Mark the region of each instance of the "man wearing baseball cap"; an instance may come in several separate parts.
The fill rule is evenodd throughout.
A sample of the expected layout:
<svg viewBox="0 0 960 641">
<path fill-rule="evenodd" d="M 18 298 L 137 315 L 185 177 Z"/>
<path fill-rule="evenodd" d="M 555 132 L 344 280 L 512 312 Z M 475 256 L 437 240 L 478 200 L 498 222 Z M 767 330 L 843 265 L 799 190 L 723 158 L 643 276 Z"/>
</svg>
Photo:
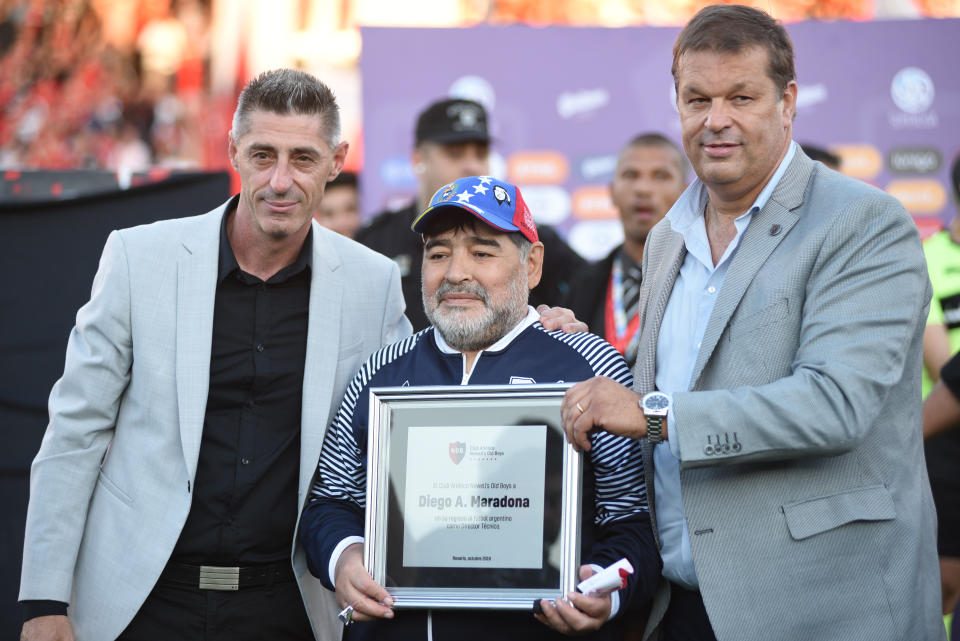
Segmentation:
<svg viewBox="0 0 960 641">
<path fill-rule="evenodd" d="M 637 441 L 607 435 L 597 438 L 584 459 L 583 500 L 585 519 L 581 527 L 581 579 L 625 557 L 636 570 L 619 592 L 588 595 L 573 592 L 565 599 L 538 601 L 541 612 L 450 610 L 411 610 L 394 617 L 393 599 L 363 567 L 363 549 L 369 389 L 376 387 L 573 382 L 604 375 L 628 387 L 633 379 L 620 353 L 600 338 L 589 333 L 567 334 L 545 330 L 528 302 L 529 289 L 540 280 L 544 250 L 530 211 L 516 186 L 485 176 L 461 178 L 440 188 L 411 225 L 422 236 L 424 248 L 421 300 L 431 326 L 372 355 L 349 386 L 337 414 L 326 434 L 308 503 L 301 518 L 300 534 L 311 572 L 336 594 L 349 639 L 456 639 L 523 638 L 527 641 L 591 632 L 594 639 L 618 638 L 619 623 L 606 624 L 630 604 L 650 602 L 658 578 L 659 560 L 649 524 L 643 471 Z M 502 569 L 504 579 L 514 570 Z"/>
<path fill-rule="evenodd" d="M 449 98 L 433 102 L 420 113 L 416 123 L 411 161 L 417 181 L 415 200 L 401 210 L 389 210 L 378 213 L 367 226 L 357 232 L 355 240 L 393 259 L 400 269 L 402 287 L 406 304 L 406 313 L 415 331 L 425 328 L 429 323 L 420 302 L 422 244 L 418 237 L 409 233 L 410 225 L 418 213 L 424 210 L 432 195 L 441 187 L 459 178 L 489 173 L 490 136 L 487 111 L 480 103 L 460 98 Z M 535 306 L 542 303 L 557 305 L 569 288 L 567 284 L 576 270 L 587 264 L 552 228 L 542 228 L 540 238 L 546 247 L 543 279 L 531 295 L 531 303 Z"/>
</svg>

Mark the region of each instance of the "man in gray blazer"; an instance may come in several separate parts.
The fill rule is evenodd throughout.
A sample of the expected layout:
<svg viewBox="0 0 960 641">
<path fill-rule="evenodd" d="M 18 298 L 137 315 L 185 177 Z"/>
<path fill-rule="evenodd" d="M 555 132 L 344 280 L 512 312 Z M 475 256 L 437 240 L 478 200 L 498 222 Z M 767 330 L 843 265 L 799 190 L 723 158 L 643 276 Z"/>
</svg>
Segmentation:
<svg viewBox="0 0 960 641">
<path fill-rule="evenodd" d="M 328 425 L 351 377 L 371 352 L 410 333 L 394 262 L 311 222 L 325 185 L 341 171 L 348 146 L 340 138 L 338 106 L 328 88 L 308 74 L 282 69 L 253 79 L 241 94 L 230 137 L 229 155 L 242 180 L 241 194 L 208 214 L 112 232 L 107 241 L 89 302 L 80 309 L 68 344 L 64 374 L 50 394 L 50 422 L 32 469 L 20 597 L 26 616 L 22 639 L 192 639 L 313 639 L 338 634 L 334 599 L 309 573 L 293 535 Z"/>
<path fill-rule="evenodd" d="M 564 427 L 571 442 L 586 450 L 589 430 L 600 428 L 642 439 L 654 527 L 664 564 L 663 580 L 643 637 L 652 639 L 789 640 L 926 640 L 943 638 L 935 541 L 935 517 L 922 454 L 920 418 L 921 339 L 931 293 L 916 227 L 897 200 L 809 160 L 791 139 L 797 92 L 791 43 L 783 27 L 761 10 L 720 4 L 703 9 L 686 26 L 675 43 L 673 71 L 685 150 L 698 177 L 647 240 L 640 297 L 641 329 L 633 393 L 599 377 L 572 387 L 563 404 Z"/>
</svg>

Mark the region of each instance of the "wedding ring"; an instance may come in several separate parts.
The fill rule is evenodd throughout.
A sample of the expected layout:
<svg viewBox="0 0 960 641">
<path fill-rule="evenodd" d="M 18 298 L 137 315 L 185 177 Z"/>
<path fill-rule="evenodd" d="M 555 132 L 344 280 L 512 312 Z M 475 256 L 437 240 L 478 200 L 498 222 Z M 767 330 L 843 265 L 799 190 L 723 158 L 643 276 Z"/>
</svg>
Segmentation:
<svg viewBox="0 0 960 641">
<path fill-rule="evenodd" d="M 339 612 L 338 618 L 343 624 L 346 628 L 352 624 L 352 616 L 355 608 L 351 605 L 349 605 Z"/>
<path fill-rule="evenodd" d="M 581 414 L 585 411 L 583 407 L 581 406 L 579 402 L 576 403 L 576 408 L 578 409 Z"/>
</svg>

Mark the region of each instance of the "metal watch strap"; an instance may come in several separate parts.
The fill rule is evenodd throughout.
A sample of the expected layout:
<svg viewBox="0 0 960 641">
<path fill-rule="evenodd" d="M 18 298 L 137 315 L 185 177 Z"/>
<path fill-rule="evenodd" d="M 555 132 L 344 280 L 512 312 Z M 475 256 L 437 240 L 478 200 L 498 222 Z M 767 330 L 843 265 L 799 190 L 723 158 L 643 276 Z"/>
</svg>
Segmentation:
<svg viewBox="0 0 960 641">
<path fill-rule="evenodd" d="M 647 437 L 650 442 L 654 444 L 660 444 L 663 440 L 662 430 L 664 416 L 645 414 L 647 425 Z"/>
</svg>

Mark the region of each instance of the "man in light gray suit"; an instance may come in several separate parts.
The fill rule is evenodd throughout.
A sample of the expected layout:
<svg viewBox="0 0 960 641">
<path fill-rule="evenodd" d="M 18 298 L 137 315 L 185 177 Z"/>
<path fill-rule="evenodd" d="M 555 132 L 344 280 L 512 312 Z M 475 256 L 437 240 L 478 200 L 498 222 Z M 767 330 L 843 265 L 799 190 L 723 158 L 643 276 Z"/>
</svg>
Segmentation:
<svg viewBox="0 0 960 641">
<path fill-rule="evenodd" d="M 675 43 L 673 67 L 684 147 L 698 177 L 648 238 L 642 269 L 641 330 L 633 393 L 599 377 L 572 387 L 563 404 L 564 427 L 571 442 L 586 450 L 589 430 L 600 428 L 642 439 L 654 527 L 664 564 L 663 580 L 643 637 L 652 639 L 789 640 L 931 640 L 943 639 L 935 542 L 935 517 L 921 447 L 920 396 L 921 339 L 931 293 L 916 227 L 900 204 L 888 195 L 809 160 L 791 139 L 797 92 L 791 43 L 783 27 L 761 10 L 721 4 L 703 9 L 686 26 Z"/>
<path fill-rule="evenodd" d="M 328 424 L 349 380 L 371 352 L 410 333 L 394 262 L 311 222 L 327 183 L 340 173 L 348 148 L 340 139 L 338 106 L 328 88 L 308 74 L 282 69 L 253 79 L 241 94 L 230 137 L 229 155 L 242 180 L 241 194 L 208 214 L 113 232 L 107 240 L 89 302 L 80 310 L 68 344 L 64 374 L 50 394 L 50 422 L 32 469 L 20 597 L 26 616 L 22 639 L 209 639 L 313 639 L 330 638 L 339 631 L 334 600 L 307 571 L 293 534 Z"/>
</svg>

